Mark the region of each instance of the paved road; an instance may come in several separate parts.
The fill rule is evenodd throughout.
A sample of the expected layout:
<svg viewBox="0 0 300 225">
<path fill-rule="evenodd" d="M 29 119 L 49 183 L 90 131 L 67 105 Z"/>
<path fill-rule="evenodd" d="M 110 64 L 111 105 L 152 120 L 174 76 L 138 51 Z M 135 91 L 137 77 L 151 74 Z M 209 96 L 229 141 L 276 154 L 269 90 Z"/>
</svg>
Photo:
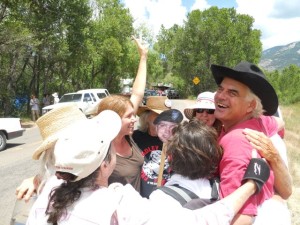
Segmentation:
<svg viewBox="0 0 300 225">
<path fill-rule="evenodd" d="M 16 187 L 20 184 L 22 180 L 36 174 L 39 169 L 39 162 L 31 159 L 32 154 L 36 148 L 41 142 L 41 138 L 37 127 L 27 128 L 22 137 L 14 139 L 8 141 L 7 149 L 0 152 L 0 175 L 2 182 L 0 182 L 0 221 L 0 225 L 9 225 L 10 219 L 16 199 L 15 198 L 15 191 Z"/>
<path fill-rule="evenodd" d="M 31 157 L 34 151 L 39 145 L 41 142 L 41 137 L 39 133 L 37 126 L 30 128 L 26 129 L 23 136 L 12 140 L 8 141 L 7 149 L 1 152 L 0 153 L 0 177 L 2 178 L 2 182 L 0 182 L 0 225 L 9 225 L 10 220 L 13 210 L 16 199 L 15 198 L 15 190 L 21 183 L 24 179 L 32 176 L 38 173 L 40 164 L 40 162 L 32 160 Z M 172 100 L 172 108 L 178 109 L 182 111 L 186 106 L 195 102 L 190 100 Z"/>
</svg>

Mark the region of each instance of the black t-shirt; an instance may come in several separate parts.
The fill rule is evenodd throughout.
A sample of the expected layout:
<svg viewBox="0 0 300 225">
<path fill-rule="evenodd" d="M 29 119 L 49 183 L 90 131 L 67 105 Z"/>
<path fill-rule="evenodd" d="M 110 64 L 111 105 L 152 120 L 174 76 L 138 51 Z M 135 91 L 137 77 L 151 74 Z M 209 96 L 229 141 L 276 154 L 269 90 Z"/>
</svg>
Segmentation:
<svg viewBox="0 0 300 225">
<path fill-rule="evenodd" d="M 141 174 L 141 191 L 140 193 L 142 197 L 150 198 L 149 196 L 155 188 L 156 188 L 160 162 L 161 156 L 162 147 L 163 143 L 158 137 L 150 136 L 147 132 L 143 132 L 138 130 L 135 130 L 132 137 L 135 142 L 141 150 L 144 157 L 144 163 L 142 167 Z M 170 178 L 169 164 L 166 158 L 165 163 L 162 184 L 163 184 Z"/>
</svg>

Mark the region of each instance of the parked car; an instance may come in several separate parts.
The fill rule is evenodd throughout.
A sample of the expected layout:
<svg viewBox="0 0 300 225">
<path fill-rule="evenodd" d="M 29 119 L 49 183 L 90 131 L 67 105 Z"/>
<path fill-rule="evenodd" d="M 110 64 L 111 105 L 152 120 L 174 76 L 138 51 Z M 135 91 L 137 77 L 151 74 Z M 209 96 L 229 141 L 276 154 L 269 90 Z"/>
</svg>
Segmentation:
<svg viewBox="0 0 300 225">
<path fill-rule="evenodd" d="M 8 140 L 22 136 L 25 129 L 24 129 L 21 127 L 20 118 L 0 118 L 0 151 L 4 150 L 5 149 L 7 144 L 7 140 Z"/>
<path fill-rule="evenodd" d="M 158 96 L 159 95 L 157 91 L 155 90 L 145 90 L 144 95 L 142 102 L 142 104 L 146 105 L 147 99 L 149 96 Z"/>
<path fill-rule="evenodd" d="M 102 99 L 107 96 L 110 95 L 107 89 L 88 89 L 84 90 L 81 90 L 74 93 L 67 93 L 62 96 L 57 104 L 50 105 L 43 108 L 42 110 L 42 114 L 44 114 L 55 108 L 56 108 L 62 105 L 72 104 L 76 103 L 81 111 L 88 117 L 96 114 L 98 106 Z"/>
<path fill-rule="evenodd" d="M 172 88 L 173 89 L 167 89 L 167 97 L 170 99 L 179 99 L 179 92 L 176 90 Z"/>
</svg>

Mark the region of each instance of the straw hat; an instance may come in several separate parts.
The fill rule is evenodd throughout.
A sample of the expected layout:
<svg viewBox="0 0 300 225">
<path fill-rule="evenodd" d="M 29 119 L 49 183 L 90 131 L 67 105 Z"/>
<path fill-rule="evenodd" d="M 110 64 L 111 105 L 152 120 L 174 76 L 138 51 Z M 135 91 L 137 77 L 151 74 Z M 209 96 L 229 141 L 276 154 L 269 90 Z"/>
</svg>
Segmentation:
<svg viewBox="0 0 300 225">
<path fill-rule="evenodd" d="M 193 117 L 193 113 L 194 109 L 215 109 L 214 98 L 215 93 L 210 92 L 206 91 L 208 92 L 204 92 L 200 93 L 197 97 L 197 100 L 195 104 L 188 107 L 184 109 L 184 115 L 185 115 L 187 119 L 191 120 Z"/>
<path fill-rule="evenodd" d="M 43 152 L 48 149 L 53 148 L 60 134 L 68 127 L 73 123 L 80 120 L 87 120 L 86 116 L 81 112 L 76 104 L 72 104 L 65 106 L 60 106 L 52 110 L 41 117 L 35 122 L 39 128 L 43 141 L 41 145 L 36 149 L 32 157 L 34 160 L 38 160 Z"/>
<path fill-rule="evenodd" d="M 149 96 L 147 99 L 146 105 L 144 106 L 140 106 L 137 112 L 137 115 L 140 116 L 140 114 L 147 110 L 150 110 L 155 112 L 159 114 L 164 111 L 167 110 L 171 109 L 171 101 L 165 96 Z"/>
</svg>

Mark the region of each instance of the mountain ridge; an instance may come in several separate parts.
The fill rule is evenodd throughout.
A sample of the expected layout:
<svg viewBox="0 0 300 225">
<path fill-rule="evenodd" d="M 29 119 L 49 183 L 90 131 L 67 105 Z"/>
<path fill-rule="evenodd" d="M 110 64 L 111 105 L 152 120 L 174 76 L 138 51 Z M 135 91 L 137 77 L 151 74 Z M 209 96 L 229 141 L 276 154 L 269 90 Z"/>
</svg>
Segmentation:
<svg viewBox="0 0 300 225">
<path fill-rule="evenodd" d="M 262 52 L 262 56 L 260 62 L 259 61 L 259 66 L 268 71 L 281 70 L 286 67 L 292 64 L 294 64 L 298 66 L 300 66 L 300 41 L 296 42 L 293 42 L 289 44 L 280 46 L 275 46 L 271 48 L 267 49 Z"/>
</svg>

